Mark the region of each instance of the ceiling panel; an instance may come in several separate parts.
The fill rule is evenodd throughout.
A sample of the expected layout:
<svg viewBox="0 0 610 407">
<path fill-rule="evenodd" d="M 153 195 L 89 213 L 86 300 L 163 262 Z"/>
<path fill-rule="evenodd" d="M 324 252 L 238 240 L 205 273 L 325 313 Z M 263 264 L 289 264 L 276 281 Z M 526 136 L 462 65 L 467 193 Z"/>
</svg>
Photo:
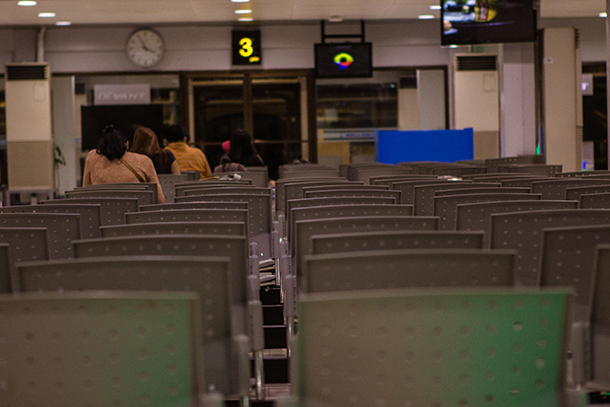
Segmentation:
<svg viewBox="0 0 610 407">
<path fill-rule="evenodd" d="M 606 0 L 540 0 L 540 16 L 543 18 L 558 18 L 581 17 L 597 17 L 600 13 L 605 11 L 606 7 Z"/>
<path fill-rule="evenodd" d="M 252 10 L 251 16 L 255 22 L 276 21 L 302 21 L 327 19 L 333 15 L 348 20 L 416 19 L 419 14 L 434 14 L 438 19 L 439 11 L 431 12 L 428 6 L 440 3 L 440 0 L 252 0 L 248 3 L 233 3 L 229 0 L 38 0 L 38 5 L 33 7 L 17 7 L 17 0 L 0 0 L 0 26 L 29 26 L 52 25 L 59 20 L 71 21 L 74 25 L 97 24 L 136 24 L 141 25 L 171 23 L 204 23 L 237 22 L 237 15 L 233 12 L 238 8 L 246 7 Z M 605 0 L 541 0 L 540 9 L 543 18 L 571 17 L 595 17 L 605 9 Z M 56 13 L 56 17 L 44 19 L 37 16 L 40 11 L 51 11 Z"/>
</svg>

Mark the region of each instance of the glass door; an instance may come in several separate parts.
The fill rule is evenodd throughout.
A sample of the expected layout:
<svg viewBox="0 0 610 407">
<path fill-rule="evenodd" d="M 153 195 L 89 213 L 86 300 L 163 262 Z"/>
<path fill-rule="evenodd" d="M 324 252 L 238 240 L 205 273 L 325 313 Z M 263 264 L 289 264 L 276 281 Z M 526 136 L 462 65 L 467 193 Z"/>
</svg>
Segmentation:
<svg viewBox="0 0 610 407">
<path fill-rule="evenodd" d="M 309 146 L 306 79 L 297 75 L 290 77 L 272 77 L 267 74 L 259 75 L 245 73 L 233 78 L 199 78 L 190 80 L 190 125 L 193 142 L 204 151 L 212 168 L 218 164 L 223 153 L 221 143 L 229 139 L 232 132 L 239 128 L 244 128 L 252 134 L 255 148 L 269 169 L 269 176 L 273 179 L 277 179 L 279 166 L 301 158 L 309 159 Z"/>
</svg>

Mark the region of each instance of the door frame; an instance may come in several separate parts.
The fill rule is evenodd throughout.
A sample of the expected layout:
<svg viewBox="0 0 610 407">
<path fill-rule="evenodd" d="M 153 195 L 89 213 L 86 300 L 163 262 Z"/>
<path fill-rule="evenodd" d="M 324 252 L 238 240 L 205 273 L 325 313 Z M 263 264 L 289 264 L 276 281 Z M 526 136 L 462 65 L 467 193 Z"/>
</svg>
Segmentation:
<svg viewBox="0 0 610 407">
<path fill-rule="evenodd" d="M 302 152 L 302 156 L 313 163 L 317 163 L 317 135 L 315 78 L 313 70 L 245 70 L 243 71 L 210 71 L 184 72 L 180 73 L 181 116 L 181 125 L 188 130 L 192 141 L 194 141 L 194 110 L 193 87 L 200 81 L 216 81 L 220 80 L 235 81 L 241 81 L 244 93 L 244 127 L 253 135 L 253 100 L 252 83 L 257 80 L 284 79 L 297 79 L 301 85 L 301 145 L 307 141 L 307 150 Z"/>
</svg>

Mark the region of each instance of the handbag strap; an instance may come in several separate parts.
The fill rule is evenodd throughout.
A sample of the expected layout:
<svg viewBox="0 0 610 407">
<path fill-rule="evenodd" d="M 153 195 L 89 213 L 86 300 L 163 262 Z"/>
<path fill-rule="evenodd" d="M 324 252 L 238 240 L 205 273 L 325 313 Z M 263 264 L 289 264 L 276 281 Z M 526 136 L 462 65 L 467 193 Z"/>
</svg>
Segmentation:
<svg viewBox="0 0 610 407">
<path fill-rule="evenodd" d="M 120 158 L 120 162 L 123 164 L 135 175 L 139 182 L 144 182 L 144 180 L 141 175 L 138 174 L 133 167 L 132 167 L 122 158 Z"/>
</svg>

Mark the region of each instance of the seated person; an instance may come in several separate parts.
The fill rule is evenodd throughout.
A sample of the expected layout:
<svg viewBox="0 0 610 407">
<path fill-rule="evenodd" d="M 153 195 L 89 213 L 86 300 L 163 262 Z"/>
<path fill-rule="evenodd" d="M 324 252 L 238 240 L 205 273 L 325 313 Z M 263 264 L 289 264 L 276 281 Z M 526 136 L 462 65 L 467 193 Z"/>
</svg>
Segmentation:
<svg viewBox="0 0 610 407">
<path fill-rule="evenodd" d="M 188 146 L 187 142 L 187 138 L 182 128 L 178 125 L 172 125 L 166 127 L 163 132 L 163 136 L 166 144 L 166 149 L 171 151 L 174 155 L 181 171 L 199 171 L 200 175 L 200 179 L 206 178 L 210 175 L 211 171 L 208 161 L 204 153 L 199 149 Z"/>
<path fill-rule="evenodd" d="M 180 174 L 180 169 L 176 160 L 173 154 L 170 150 L 162 149 L 160 148 L 156 134 L 150 129 L 145 127 L 141 127 L 135 130 L 133 140 L 133 144 L 130 150 L 132 152 L 148 156 L 153 162 L 157 174 Z"/>
<path fill-rule="evenodd" d="M 108 126 L 103 131 L 103 135 L 96 150 L 92 150 L 88 153 L 85 164 L 82 186 L 86 186 L 94 184 L 117 183 L 153 182 L 157 183 L 158 203 L 165 203 L 163 192 L 151 159 L 144 155 L 128 152 L 127 149 L 128 142 L 120 131 L 115 130 L 113 126 Z"/>
<path fill-rule="evenodd" d="M 230 139 L 229 150 L 226 155 L 232 163 L 238 163 L 244 166 L 265 166 L 265 165 L 261 157 L 255 151 L 250 133 L 246 130 L 240 129 L 236 129 L 232 134 Z"/>
</svg>

